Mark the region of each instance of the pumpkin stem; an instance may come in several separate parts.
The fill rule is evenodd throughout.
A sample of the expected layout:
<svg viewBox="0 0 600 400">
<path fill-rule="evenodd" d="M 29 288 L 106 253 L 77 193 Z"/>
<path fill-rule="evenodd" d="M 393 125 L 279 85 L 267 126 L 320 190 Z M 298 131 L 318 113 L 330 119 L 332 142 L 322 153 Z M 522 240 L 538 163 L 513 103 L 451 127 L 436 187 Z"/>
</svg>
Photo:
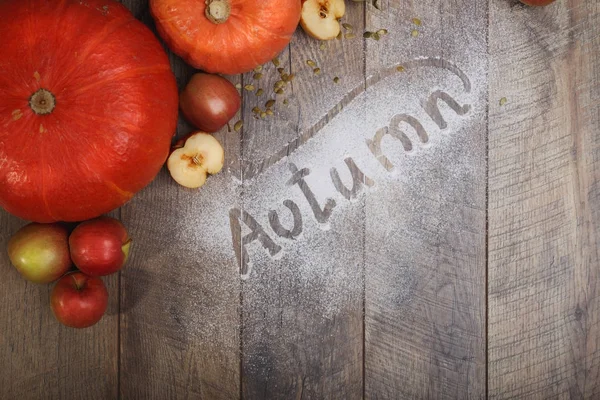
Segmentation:
<svg viewBox="0 0 600 400">
<path fill-rule="evenodd" d="M 226 22 L 230 14 L 231 10 L 229 0 L 206 0 L 206 6 L 205 13 L 207 18 L 212 22 L 216 24 L 220 24 Z"/>
<path fill-rule="evenodd" d="M 30 97 L 29 104 L 30 108 L 38 115 L 43 115 L 50 114 L 54 109 L 56 105 L 56 100 L 54 95 L 49 91 L 45 89 L 40 89 Z"/>
</svg>

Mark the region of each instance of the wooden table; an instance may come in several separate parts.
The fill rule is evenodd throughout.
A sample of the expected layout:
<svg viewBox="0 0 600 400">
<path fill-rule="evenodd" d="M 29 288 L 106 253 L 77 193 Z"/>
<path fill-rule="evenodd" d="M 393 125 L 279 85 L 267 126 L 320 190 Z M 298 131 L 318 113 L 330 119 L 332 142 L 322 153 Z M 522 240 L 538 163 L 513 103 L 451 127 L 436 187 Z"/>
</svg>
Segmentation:
<svg viewBox="0 0 600 400">
<path fill-rule="evenodd" d="M 251 73 L 230 77 L 233 82 L 263 88 L 263 96 L 243 89 L 242 130 L 217 133 L 227 152 L 226 168 L 198 192 L 177 187 L 165 171 L 133 201 L 113 214 L 124 221 L 135 240 L 132 259 L 120 275 L 105 279 L 111 295 L 108 314 L 96 327 L 78 332 L 58 325 L 48 308 L 50 287 L 25 283 L 13 270 L 3 252 L 0 256 L 0 398 L 5 399 L 335 399 L 600 398 L 600 2 L 596 0 L 560 0 L 546 8 L 528 8 L 513 0 L 381 0 L 349 3 L 345 21 L 354 33 L 322 45 L 299 30 L 279 59 L 283 73 L 296 74 L 282 96 L 273 94 L 273 84 L 280 79 L 276 66 L 266 64 L 258 81 Z M 0 212 L 1 248 L 24 222 Z M 123 1 L 137 17 L 152 26 L 146 0 Z M 181 87 L 194 71 L 173 55 L 172 64 Z M 275 98 L 274 115 L 256 119 L 252 109 Z M 363 31 L 389 30 L 380 40 L 362 39 Z M 181 120 L 178 136 L 192 129 Z M 313 60 L 321 71 L 318 76 L 306 60 Z"/>
</svg>

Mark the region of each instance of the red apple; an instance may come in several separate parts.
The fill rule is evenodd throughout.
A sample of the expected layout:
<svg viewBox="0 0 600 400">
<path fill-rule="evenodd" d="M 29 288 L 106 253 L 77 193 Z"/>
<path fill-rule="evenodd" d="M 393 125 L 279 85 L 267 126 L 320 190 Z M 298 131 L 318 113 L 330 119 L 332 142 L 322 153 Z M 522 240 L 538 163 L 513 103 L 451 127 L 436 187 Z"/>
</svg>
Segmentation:
<svg viewBox="0 0 600 400">
<path fill-rule="evenodd" d="M 71 266 L 68 244 L 68 230 L 60 224 L 47 224 L 31 223 L 20 229 L 10 240 L 8 244 L 8 254 L 11 262 L 24 278 L 35 283 L 51 283 L 66 273 Z"/>
<path fill-rule="evenodd" d="M 58 281 L 51 294 L 50 301 L 52 310 L 58 321 L 67 326 L 74 328 L 84 328 L 89 327 L 97 323 L 102 317 L 107 309 L 108 301 L 108 292 L 103 282 L 100 278 L 88 276 L 80 272 L 74 272 L 63 277 Z"/>
<path fill-rule="evenodd" d="M 543 6 L 548 5 L 555 1 L 556 0 L 521 0 L 522 3 L 532 6 Z"/>
<path fill-rule="evenodd" d="M 74 264 L 83 272 L 92 276 L 104 276 L 119 271 L 127 261 L 131 245 L 131 241 L 125 228 L 120 221 L 109 217 L 102 217 L 84 222 L 74 229 L 69 239 L 70 253 Z"/>
<path fill-rule="evenodd" d="M 241 97 L 234 85 L 222 76 L 203 73 L 196 73 L 191 79 L 180 95 L 180 108 L 185 118 L 193 125 L 197 128 L 205 132 L 215 132 L 222 128 L 225 124 L 235 116 L 241 105 Z"/>
</svg>

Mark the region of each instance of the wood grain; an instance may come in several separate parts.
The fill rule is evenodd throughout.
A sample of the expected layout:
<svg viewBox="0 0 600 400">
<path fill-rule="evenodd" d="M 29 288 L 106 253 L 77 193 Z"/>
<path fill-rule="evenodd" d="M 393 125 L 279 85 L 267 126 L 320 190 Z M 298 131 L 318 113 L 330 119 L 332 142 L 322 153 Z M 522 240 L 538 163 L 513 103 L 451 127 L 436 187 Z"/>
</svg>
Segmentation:
<svg viewBox="0 0 600 400">
<path fill-rule="evenodd" d="M 367 40 L 367 77 L 389 67 L 402 66 L 406 78 L 387 93 L 394 105 L 390 113 L 389 127 L 377 132 L 396 132 L 401 143 L 386 139 L 381 144 L 389 158 L 383 165 L 389 172 L 390 184 L 383 184 L 366 202 L 365 387 L 365 397 L 375 399 L 476 399 L 485 397 L 485 191 L 486 77 L 486 7 L 484 2 L 474 0 L 459 2 L 419 1 L 379 1 L 380 9 L 368 5 L 366 29 L 373 32 L 385 27 L 390 33 L 378 40 Z M 434 69 L 410 61 L 425 57 L 440 66 L 450 61 L 464 71 L 471 84 L 464 86 L 444 68 Z M 454 111 L 446 106 L 439 114 L 433 112 L 438 100 L 428 101 L 441 89 L 462 105 Z M 374 135 L 383 125 L 368 127 Z"/>
<path fill-rule="evenodd" d="M 490 2 L 490 79 L 489 268 L 489 397 L 495 399 L 600 398 L 600 274 L 598 268 L 600 264 L 600 117 L 598 103 L 600 96 L 600 5 L 596 0 L 560 1 L 546 8 L 526 8 L 510 2 Z M 498 101 L 504 97 L 507 103 L 502 107 Z"/>
<path fill-rule="evenodd" d="M 10 263 L 5 249 L 10 238 L 25 222 L 0 211 L 0 273 L 2 277 L 0 281 L 0 339 L 0 363 L 3 367 L 0 376 L 0 399 L 98 399 L 115 398 L 117 394 L 118 370 L 118 276 L 104 278 L 110 296 L 107 313 L 98 324 L 85 330 L 77 330 L 63 326 L 56 320 L 50 308 L 49 299 L 53 285 L 40 285 L 27 282 L 18 273 Z"/>
<path fill-rule="evenodd" d="M 243 334 L 243 397 L 250 399 L 301 399 L 308 398 L 357 399 L 362 397 L 362 346 L 363 340 L 362 317 L 362 253 L 364 213 L 360 207 L 341 216 L 324 216 L 318 222 L 296 184 L 284 185 L 294 174 L 285 164 L 291 168 L 294 161 L 284 160 L 282 175 L 262 177 L 267 171 L 248 171 L 255 177 L 245 182 L 241 205 L 259 221 L 282 249 L 280 259 L 265 258 L 259 250 L 251 252 L 254 263 L 252 271 L 242 286 Z M 331 110 L 339 104 L 347 92 L 364 81 L 362 31 L 364 24 L 363 4 L 348 2 L 344 21 L 351 24 L 357 37 L 323 43 L 308 37 L 299 27 L 288 50 L 278 58 L 285 73 L 296 75 L 294 80 L 286 86 L 284 94 L 276 97 L 275 116 L 265 119 L 253 119 L 254 94 L 245 92 L 243 151 L 244 162 L 256 162 L 267 158 L 299 137 Z M 274 213 L 281 217 L 282 225 L 289 230 L 292 225 L 289 210 L 281 204 L 287 198 L 296 203 L 303 220 L 302 236 L 295 238 L 279 235 L 269 227 Z M 322 186 L 331 187 L 331 176 L 312 173 L 306 177 L 308 187 L 317 192 L 319 207 L 323 207 Z M 267 91 L 279 77 L 275 67 L 271 64 L 265 67 L 264 74 L 268 80 Z M 309 169 L 322 162 L 315 155 L 311 160 L 296 166 L 298 170 Z M 263 191 L 270 193 L 267 205 L 253 200 Z M 344 256 L 332 251 L 318 258 L 323 249 L 346 249 Z M 302 250 L 309 239 L 314 249 Z M 332 82 L 335 76 L 341 77 L 338 84 Z M 250 79 L 251 74 L 245 74 L 244 84 Z M 320 68 L 320 74 L 315 74 L 314 68 Z M 289 105 L 283 105 L 283 98 L 287 99 Z M 314 67 L 307 64 L 308 60 L 314 62 Z M 290 153 L 296 146 L 288 146 Z"/>
<path fill-rule="evenodd" d="M 239 171 L 239 139 L 225 128 L 215 135 L 226 150 L 226 166 L 221 174 L 212 178 L 201 190 L 189 190 L 177 185 L 164 168 L 153 183 L 122 209 L 122 218 L 134 241 L 131 259 L 121 275 L 121 343 L 120 396 L 127 399 L 178 399 L 183 398 L 230 399 L 239 398 L 240 386 L 239 328 L 240 324 L 239 297 L 239 276 L 234 254 L 217 254 L 212 239 L 216 226 L 228 226 L 227 210 L 223 203 L 225 198 L 237 198 L 238 189 L 234 179 Z M 194 71 L 179 58 L 171 54 L 171 63 L 180 88 L 184 87 Z M 137 17 L 152 27 L 147 1 L 123 1 Z M 179 138 L 193 129 L 180 118 L 177 133 Z M 222 211 L 222 220 L 215 220 L 215 210 Z M 234 84 L 240 78 L 233 77 Z"/>
</svg>

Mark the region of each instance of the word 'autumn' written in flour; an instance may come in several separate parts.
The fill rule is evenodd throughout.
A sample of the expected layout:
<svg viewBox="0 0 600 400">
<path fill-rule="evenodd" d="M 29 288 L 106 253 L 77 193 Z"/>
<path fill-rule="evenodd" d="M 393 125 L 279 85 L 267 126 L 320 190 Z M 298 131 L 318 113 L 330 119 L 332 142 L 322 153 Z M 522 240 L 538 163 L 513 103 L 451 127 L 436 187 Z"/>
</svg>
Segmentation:
<svg viewBox="0 0 600 400">
<path fill-rule="evenodd" d="M 252 270 L 252 264 L 248 246 L 255 244 L 262 246 L 272 258 L 278 257 L 284 248 L 279 243 L 286 240 L 297 240 L 304 230 L 303 217 L 300 207 L 290 198 L 282 202 L 292 215 L 292 224 L 284 227 L 277 212 L 272 209 L 268 214 L 268 222 L 262 225 L 256 218 L 246 211 L 238 208 L 232 208 L 229 213 L 232 242 L 242 279 L 248 279 Z M 426 144 L 429 140 L 429 135 L 421 122 L 414 116 L 407 114 L 397 114 L 392 117 L 387 126 L 378 129 L 372 137 L 365 138 L 365 142 L 374 163 L 389 172 L 393 171 L 394 165 L 387 156 L 382 145 L 383 139 L 388 136 L 400 142 L 404 151 L 409 152 L 414 150 L 413 142 L 401 128 L 404 124 L 412 129 L 421 143 Z M 298 189 L 309 206 L 315 220 L 321 224 L 327 224 L 337 205 L 334 199 L 328 198 L 321 204 L 305 179 L 312 171 L 308 168 L 300 168 L 293 163 L 289 163 L 289 177 L 286 183 L 288 187 Z M 373 187 L 377 183 L 366 174 L 352 157 L 347 157 L 343 160 L 349 170 L 352 182 L 350 186 L 343 183 L 337 168 L 330 168 L 331 187 L 349 201 L 356 198 L 368 187 Z M 470 104 L 461 105 L 449 94 L 441 90 L 437 90 L 430 94 L 423 106 L 424 111 L 442 131 L 448 128 L 448 124 L 440 112 L 439 103 L 443 102 L 459 116 L 465 116 L 472 109 Z M 463 81 L 466 92 L 470 92 L 470 83 L 466 75 L 455 66 L 442 60 L 424 60 L 415 61 L 416 66 L 420 64 L 444 68 L 458 75 Z M 242 225 L 248 233 L 242 234 Z M 295 148 L 290 151 L 286 149 L 285 153 L 290 154 Z"/>
</svg>

